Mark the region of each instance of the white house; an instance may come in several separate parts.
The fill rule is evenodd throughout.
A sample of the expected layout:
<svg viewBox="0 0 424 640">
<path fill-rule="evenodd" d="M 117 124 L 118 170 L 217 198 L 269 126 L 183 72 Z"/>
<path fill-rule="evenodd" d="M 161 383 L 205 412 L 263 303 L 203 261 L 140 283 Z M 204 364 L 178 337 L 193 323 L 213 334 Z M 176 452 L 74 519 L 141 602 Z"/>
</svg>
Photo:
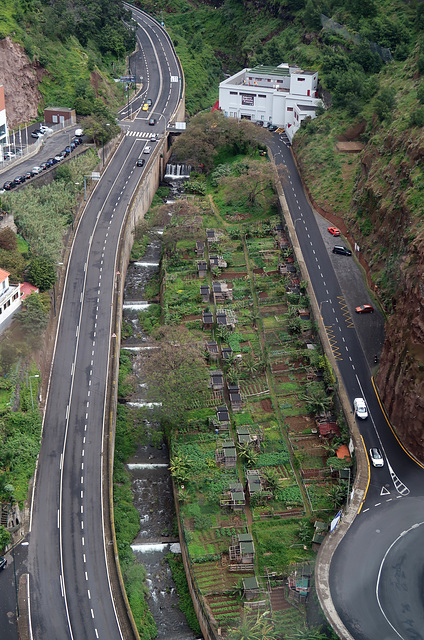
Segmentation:
<svg viewBox="0 0 424 640">
<path fill-rule="evenodd" d="M 304 71 L 297 67 L 286 64 L 282 64 L 276 67 L 260 66 L 252 68 L 246 68 L 223 81 L 219 86 L 219 105 L 225 116 L 262 122 L 267 125 L 272 124 L 285 128 L 287 134 L 290 140 L 301 125 L 302 120 L 308 117 L 315 117 L 317 108 L 322 102 L 317 97 L 318 73 L 314 71 Z"/>
<path fill-rule="evenodd" d="M 21 304 L 20 289 L 20 285 L 18 284 L 14 285 L 9 283 L 9 278 L 10 274 L 6 271 L 0 268 L 0 329 L 7 318 L 9 318 L 14 312 L 18 310 Z"/>
</svg>

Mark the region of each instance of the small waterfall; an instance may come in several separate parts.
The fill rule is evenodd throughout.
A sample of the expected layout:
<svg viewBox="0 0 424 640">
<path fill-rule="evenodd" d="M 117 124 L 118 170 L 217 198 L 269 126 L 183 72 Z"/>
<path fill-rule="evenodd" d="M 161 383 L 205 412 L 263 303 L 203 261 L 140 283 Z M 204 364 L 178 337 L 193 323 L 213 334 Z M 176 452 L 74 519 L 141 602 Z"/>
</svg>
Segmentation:
<svg viewBox="0 0 424 640">
<path fill-rule="evenodd" d="M 146 301 L 133 301 L 129 302 L 124 302 L 123 305 L 123 309 L 137 310 L 139 311 L 147 309 L 150 305 L 150 303 Z"/>
<path fill-rule="evenodd" d="M 166 164 L 166 170 L 164 178 L 167 179 L 187 179 L 190 177 L 191 167 L 190 165 L 180 164 Z"/>
<path fill-rule="evenodd" d="M 133 263 L 135 266 L 144 267 L 157 267 L 159 266 L 159 262 L 149 262 L 137 261 Z M 163 231 L 162 232 L 163 234 Z"/>
</svg>

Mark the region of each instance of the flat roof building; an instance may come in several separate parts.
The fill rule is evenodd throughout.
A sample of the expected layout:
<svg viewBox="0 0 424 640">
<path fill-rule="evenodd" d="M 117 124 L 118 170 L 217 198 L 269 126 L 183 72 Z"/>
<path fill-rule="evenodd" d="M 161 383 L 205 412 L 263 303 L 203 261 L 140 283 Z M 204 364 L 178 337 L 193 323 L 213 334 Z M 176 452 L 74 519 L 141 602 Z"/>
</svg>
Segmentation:
<svg viewBox="0 0 424 640">
<path fill-rule="evenodd" d="M 321 103 L 317 96 L 318 78 L 318 71 L 304 71 L 298 67 L 289 65 L 285 63 L 275 67 L 261 65 L 253 68 L 246 68 L 223 81 L 219 86 L 219 105 L 225 116 L 262 122 L 266 127 L 271 123 L 280 127 L 284 127 L 289 138 L 291 140 L 305 118 L 309 117 L 314 118 L 316 114 L 316 110 Z"/>
</svg>

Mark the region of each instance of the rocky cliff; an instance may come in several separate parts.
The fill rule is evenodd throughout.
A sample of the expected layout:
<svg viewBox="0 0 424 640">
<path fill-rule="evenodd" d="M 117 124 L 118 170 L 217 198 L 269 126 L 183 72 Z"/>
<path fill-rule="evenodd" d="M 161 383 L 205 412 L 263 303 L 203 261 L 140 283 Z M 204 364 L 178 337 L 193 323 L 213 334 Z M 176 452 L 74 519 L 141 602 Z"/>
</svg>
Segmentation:
<svg viewBox="0 0 424 640">
<path fill-rule="evenodd" d="M 30 62 L 22 46 L 14 42 L 9 38 L 0 39 L 0 84 L 4 85 L 7 118 L 9 127 L 12 128 L 35 119 L 38 114 L 38 109 L 42 96 L 38 89 L 38 85 L 46 71 L 36 62 Z"/>
</svg>

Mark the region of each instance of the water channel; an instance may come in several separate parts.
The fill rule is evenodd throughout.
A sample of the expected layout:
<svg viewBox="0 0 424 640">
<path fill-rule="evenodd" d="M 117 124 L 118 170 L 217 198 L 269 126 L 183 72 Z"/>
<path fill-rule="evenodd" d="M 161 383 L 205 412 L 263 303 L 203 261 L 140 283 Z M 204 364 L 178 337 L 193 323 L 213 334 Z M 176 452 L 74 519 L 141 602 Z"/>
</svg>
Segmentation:
<svg viewBox="0 0 424 640">
<path fill-rule="evenodd" d="M 175 513 L 169 464 L 168 450 L 159 433 L 160 427 L 153 422 L 147 422 L 148 444 L 139 445 L 135 455 L 126 462 L 132 477 L 133 502 L 140 515 L 140 531 L 132 546 L 137 559 L 146 569 L 150 597 L 148 603 L 158 630 L 157 639 L 186 640 L 194 640 L 199 637 L 190 629 L 183 613 L 178 609 L 178 598 L 169 566 L 165 559 L 167 553 L 180 553 L 178 534 L 174 532 Z M 128 404 L 135 408 L 150 407 L 146 395 L 146 386 L 137 353 L 150 348 L 155 348 L 153 340 L 143 333 L 138 321 L 138 313 L 149 306 L 149 302 L 143 298 L 146 285 L 153 276 L 158 273 L 161 248 L 160 236 L 161 230 L 150 233 L 150 241 L 144 257 L 140 260 L 129 265 L 124 289 L 123 320 L 132 324 L 132 336 L 123 342 L 122 347 L 133 352 L 133 370 L 138 382 L 138 391 Z"/>
</svg>

